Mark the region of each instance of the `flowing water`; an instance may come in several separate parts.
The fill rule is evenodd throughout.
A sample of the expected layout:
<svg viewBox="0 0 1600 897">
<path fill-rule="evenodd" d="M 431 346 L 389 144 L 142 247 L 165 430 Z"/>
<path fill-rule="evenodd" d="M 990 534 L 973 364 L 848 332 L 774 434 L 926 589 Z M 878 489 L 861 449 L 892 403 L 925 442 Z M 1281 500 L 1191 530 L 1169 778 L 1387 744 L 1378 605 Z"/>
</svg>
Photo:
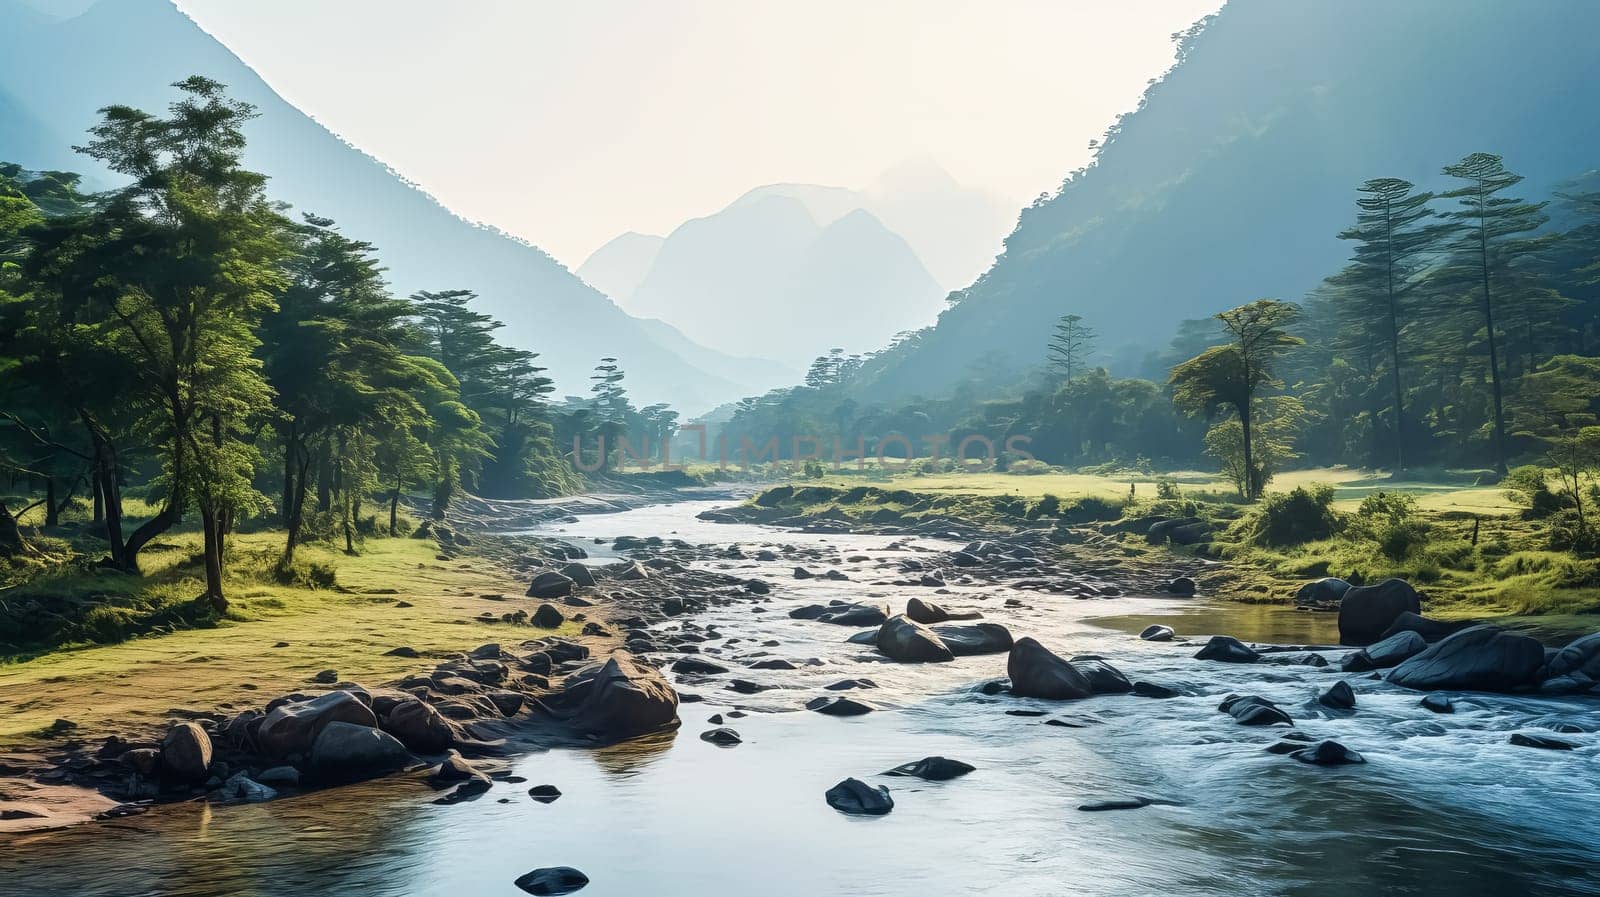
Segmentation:
<svg viewBox="0 0 1600 897">
<path fill-rule="evenodd" d="M 1339 674 L 1302 666 L 1217 664 L 1192 659 L 1196 645 L 1144 643 L 1129 633 L 1157 617 L 1189 637 L 1225 631 L 1250 639 L 1311 644 L 1332 638 L 1327 616 L 1145 596 L 1082 601 L 991 586 L 952 589 L 940 603 L 973 608 L 1062 654 L 1100 653 L 1130 676 L 1185 691 L 1170 701 L 1118 695 L 1057 704 L 979 694 L 976 683 L 1004 674 L 1004 654 L 919 666 L 880 663 L 868 648 L 844 643 L 852 629 L 791 619 L 784 611 L 801 604 L 871 595 L 897 606 L 929 590 L 865 584 L 888 575 L 876 564 L 951 546 L 922 538 L 891 552 L 892 537 L 802 534 L 695 520 L 712 502 L 682 501 L 541 529 L 580 542 L 623 535 L 677 537 L 693 543 L 818 546 L 870 561 L 838 564 L 856 581 L 793 580 L 790 562 L 704 560 L 775 583 L 765 614 L 742 602 L 695 617 L 737 643 L 712 656 L 725 664 L 777 639 L 769 655 L 794 660 L 799 670 L 734 674 L 782 686 L 747 698 L 715 681 L 679 683 L 706 700 L 683 705 L 677 733 L 598 751 L 559 750 L 522 757 L 514 770 L 527 784 L 498 784 L 480 800 L 440 807 L 413 779 L 382 781 L 248 806 L 175 805 L 128 819 L 39 835 L 0 847 L 0 895 L 411 895 L 437 897 L 520 894 L 511 881 L 537 866 L 575 865 L 593 880 L 584 895 L 873 895 L 921 897 L 994 891 L 1015 895 L 1133 895 L 1600 894 L 1600 741 L 1596 700 L 1457 696 L 1457 714 L 1437 717 L 1418 706 L 1418 695 L 1355 676 L 1357 712 L 1333 717 L 1307 703 Z M 1366 765 L 1318 768 L 1263 751 L 1274 733 L 1238 725 L 1215 706 L 1227 692 L 1264 695 L 1285 708 L 1307 734 L 1336 739 L 1366 755 Z M 896 806 L 884 817 L 847 817 L 826 806 L 823 791 L 848 775 L 890 787 Z M 882 710 L 843 720 L 798 709 L 830 683 L 855 676 L 872 679 L 879 689 L 844 692 Z M 965 760 L 978 771 L 947 783 L 875 775 L 930 754 Z M 1512 730 L 1544 731 L 1563 721 L 1585 728 L 1572 752 L 1509 746 Z M 739 708 L 742 745 L 722 749 L 698 739 L 708 716 Z M 1125 811 L 1083 812 L 1085 802 L 1131 795 L 1174 802 Z M 547 806 L 527 798 L 524 788 L 556 784 L 564 796 Z"/>
</svg>

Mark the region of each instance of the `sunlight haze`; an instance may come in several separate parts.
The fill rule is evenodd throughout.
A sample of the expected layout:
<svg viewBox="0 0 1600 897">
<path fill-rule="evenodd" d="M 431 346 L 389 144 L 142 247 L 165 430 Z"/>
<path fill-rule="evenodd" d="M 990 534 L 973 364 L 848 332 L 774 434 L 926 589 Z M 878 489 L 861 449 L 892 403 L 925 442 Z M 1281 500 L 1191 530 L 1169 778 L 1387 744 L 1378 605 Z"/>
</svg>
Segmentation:
<svg viewBox="0 0 1600 897">
<path fill-rule="evenodd" d="M 1221 5 L 1215 0 L 1179 0 L 1097 7 L 1055 2 L 817 2 L 802 4 L 717 2 L 473 2 L 444 6 L 413 0 L 279 1 L 179 0 L 178 5 L 257 70 L 287 99 L 422 186 L 460 214 L 502 227 L 536 243 L 574 269 L 600 244 L 628 230 L 664 235 L 687 218 L 711 213 L 751 188 L 776 181 L 860 187 L 908 158 L 930 156 L 964 184 L 991 191 L 1018 209 L 1088 160 L 1087 146 L 1172 63 L 1172 35 Z"/>
</svg>

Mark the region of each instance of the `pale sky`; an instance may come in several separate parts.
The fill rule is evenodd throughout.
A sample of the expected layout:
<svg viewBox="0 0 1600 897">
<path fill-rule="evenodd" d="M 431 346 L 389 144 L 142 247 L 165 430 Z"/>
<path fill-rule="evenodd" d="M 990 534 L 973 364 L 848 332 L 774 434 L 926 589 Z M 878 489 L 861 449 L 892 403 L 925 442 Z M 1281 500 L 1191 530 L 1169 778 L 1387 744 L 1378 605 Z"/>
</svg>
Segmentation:
<svg viewBox="0 0 1600 897">
<path fill-rule="evenodd" d="M 908 158 L 930 156 L 965 184 L 988 189 L 1020 207 L 1088 160 L 1087 141 L 1100 135 L 1172 63 L 1172 35 L 1220 6 L 1220 0 L 1072 1 L 1060 0 L 478 0 L 177 0 L 177 4 L 250 64 L 289 101 L 422 186 L 458 213 L 523 236 L 574 268 L 596 247 L 626 230 L 663 234 L 688 218 L 709 214 L 754 186 L 781 181 L 863 188 L 884 170 Z"/>
</svg>

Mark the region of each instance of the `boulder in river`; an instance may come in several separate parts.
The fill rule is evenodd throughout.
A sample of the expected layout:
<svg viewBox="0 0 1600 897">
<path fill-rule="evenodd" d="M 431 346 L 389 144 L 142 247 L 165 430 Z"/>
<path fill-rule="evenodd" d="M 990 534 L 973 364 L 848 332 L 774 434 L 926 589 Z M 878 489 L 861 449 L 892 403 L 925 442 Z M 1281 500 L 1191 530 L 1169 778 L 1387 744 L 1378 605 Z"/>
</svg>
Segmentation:
<svg viewBox="0 0 1600 897">
<path fill-rule="evenodd" d="M 1409 611 L 1399 615 L 1383 633 L 1384 639 L 1402 632 L 1414 632 L 1430 643 L 1436 642 L 1456 632 L 1475 624 L 1470 621 L 1443 621 L 1431 619 Z"/>
<path fill-rule="evenodd" d="M 1278 724 L 1293 725 L 1292 719 L 1276 705 L 1268 699 L 1253 695 L 1245 696 L 1230 694 L 1224 700 L 1219 707 L 1221 711 L 1233 716 L 1238 723 L 1249 726 L 1265 726 Z"/>
<path fill-rule="evenodd" d="M 257 742 L 264 754 L 275 759 L 295 754 L 307 755 L 324 727 L 336 721 L 371 728 L 377 726 L 377 720 L 372 710 L 351 692 L 340 690 L 326 693 L 315 698 L 282 704 L 267 714 L 257 730 Z"/>
<path fill-rule="evenodd" d="M 1448 697 L 1442 694 L 1434 693 L 1424 696 L 1420 703 L 1425 709 L 1438 714 L 1451 714 L 1455 712 L 1454 704 Z"/>
<path fill-rule="evenodd" d="M 1238 640 L 1228 636 L 1217 635 L 1212 637 L 1195 655 L 1196 659 L 1210 660 L 1229 663 L 1255 663 L 1261 659 L 1261 655 Z"/>
<path fill-rule="evenodd" d="M 1373 585 L 1353 587 L 1346 591 L 1339 604 L 1338 626 L 1341 644 L 1363 646 L 1379 641 L 1400 615 L 1408 612 L 1421 615 L 1420 596 L 1408 582 L 1398 579 L 1389 579 Z"/>
<path fill-rule="evenodd" d="M 537 897 L 550 897 L 574 892 L 586 886 L 590 879 L 583 873 L 575 868 L 562 866 L 536 869 L 515 879 L 514 884 L 522 890 Z"/>
<path fill-rule="evenodd" d="M 714 675 L 728 672 L 728 668 L 705 659 L 693 656 L 685 656 L 674 662 L 670 667 L 674 672 L 692 675 Z"/>
<path fill-rule="evenodd" d="M 1008 663 L 1008 674 L 1011 681 L 1011 690 L 1014 695 L 1052 700 L 1066 700 L 1090 697 L 1094 694 L 1093 686 L 1088 677 L 1071 663 L 1051 652 L 1030 636 L 1016 641 L 1010 652 Z"/>
<path fill-rule="evenodd" d="M 1515 733 L 1509 737 L 1509 743 L 1513 745 L 1543 749 L 1569 751 L 1578 747 L 1575 743 L 1564 740 L 1537 734 Z"/>
<path fill-rule="evenodd" d="M 431 705 L 417 698 L 410 698 L 395 703 L 383 716 L 379 727 L 393 736 L 409 749 L 424 754 L 434 754 L 445 750 L 459 738 L 454 724 Z"/>
<path fill-rule="evenodd" d="M 1362 764 L 1366 762 L 1361 754 L 1333 740 L 1323 740 L 1312 746 L 1291 752 L 1289 756 L 1296 760 L 1307 764 L 1328 766 L 1337 765 Z"/>
<path fill-rule="evenodd" d="M 1171 627 L 1160 624 L 1152 624 L 1139 633 L 1139 638 L 1148 641 L 1164 642 L 1172 640 L 1175 636 L 1175 632 Z"/>
<path fill-rule="evenodd" d="M 1337 606 L 1344 595 L 1352 586 L 1348 581 L 1334 577 L 1326 577 L 1303 584 L 1294 595 L 1296 605 L 1319 607 L 1323 606 L 1328 607 Z"/>
<path fill-rule="evenodd" d="M 990 623 L 936 625 L 930 628 L 955 656 L 971 656 L 1006 652 L 1010 650 L 1014 643 L 1010 632 L 1002 625 Z"/>
<path fill-rule="evenodd" d="M 742 743 L 742 738 L 736 730 L 725 727 L 718 727 L 700 733 L 701 740 L 723 747 L 731 747 Z"/>
<path fill-rule="evenodd" d="M 173 781 L 184 783 L 196 783 L 205 780 L 212 760 L 212 743 L 204 729 L 194 722 L 182 722 L 170 728 L 161 742 L 160 763 L 163 774 Z"/>
<path fill-rule="evenodd" d="M 1534 638 L 1493 626 L 1479 625 L 1455 633 L 1395 667 L 1388 677 L 1390 682 L 1404 687 L 1428 691 L 1444 689 L 1507 692 L 1533 685 L 1544 665 L 1545 657 L 1543 646 Z"/>
<path fill-rule="evenodd" d="M 952 612 L 938 604 L 914 597 L 907 601 L 905 615 L 916 622 L 924 624 L 933 624 L 945 622 L 951 620 L 967 620 L 980 618 L 981 614 L 977 612 Z"/>
<path fill-rule="evenodd" d="M 629 654 L 620 651 L 604 661 L 592 663 L 569 675 L 563 683 L 561 692 L 536 702 L 537 706 L 572 732 L 592 742 L 613 743 L 677 725 L 678 695 L 656 668 L 638 662 Z"/>
<path fill-rule="evenodd" d="M 1341 662 L 1341 669 L 1346 672 L 1362 672 L 1393 667 L 1427 649 L 1427 643 L 1422 636 L 1413 631 L 1400 631 L 1365 648 L 1345 656 Z"/>
<path fill-rule="evenodd" d="M 1600 682 L 1600 633 L 1594 633 L 1575 640 L 1550 656 L 1540 675 L 1542 692 L 1579 692 L 1591 690 Z"/>
<path fill-rule="evenodd" d="M 894 803 L 887 788 L 882 786 L 874 787 L 854 778 L 847 778 L 831 788 L 824 795 L 829 805 L 840 812 L 852 815 L 885 815 L 893 809 Z"/>
<path fill-rule="evenodd" d="M 1073 658 L 1069 663 L 1088 681 L 1094 694 L 1119 694 L 1133 691 L 1133 685 L 1120 671 L 1098 657 Z"/>
<path fill-rule="evenodd" d="M 806 709 L 830 716 L 844 717 L 864 715 L 876 709 L 868 704 L 847 697 L 837 696 L 820 696 L 807 702 Z"/>
<path fill-rule="evenodd" d="M 1349 710 L 1354 709 L 1356 702 L 1356 696 L 1354 691 L 1347 681 L 1341 680 L 1335 683 L 1324 692 L 1318 695 L 1317 699 L 1318 703 L 1326 707 L 1337 710 Z"/>
<path fill-rule="evenodd" d="M 309 759 L 310 770 L 320 779 L 327 781 L 349 781 L 376 777 L 403 769 L 413 759 L 404 745 L 392 736 L 377 729 L 346 722 L 334 721 L 323 727 L 312 747 Z"/>
<path fill-rule="evenodd" d="M 961 761 L 938 756 L 930 756 L 914 762 L 903 764 L 883 773 L 887 776 L 897 776 L 921 778 L 927 781 L 945 781 L 965 775 L 975 770 L 974 766 Z"/>
<path fill-rule="evenodd" d="M 903 615 L 896 615 L 882 623 L 877 634 L 876 645 L 879 652 L 899 663 L 912 663 L 947 662 L 953 660 L 955 655 L 933 630 Z"/>
<path fill-rule="evenodd" d="M 526 593 L 528 597 L 540 599 L 550 599 L 564 597 L 572 593 L 574 583 L 573 579 L 557 571 L 548 570 L 535 575 Z"/>
<path fill-rule="evenodd" d="M 1185 597 L 1191 597 L 1196 594 L 1197 587 L 1193 578 L 1186 576 L 1179 576 L 1168 583 L 1164 590 L 1169 594 Z"/>
</svg>

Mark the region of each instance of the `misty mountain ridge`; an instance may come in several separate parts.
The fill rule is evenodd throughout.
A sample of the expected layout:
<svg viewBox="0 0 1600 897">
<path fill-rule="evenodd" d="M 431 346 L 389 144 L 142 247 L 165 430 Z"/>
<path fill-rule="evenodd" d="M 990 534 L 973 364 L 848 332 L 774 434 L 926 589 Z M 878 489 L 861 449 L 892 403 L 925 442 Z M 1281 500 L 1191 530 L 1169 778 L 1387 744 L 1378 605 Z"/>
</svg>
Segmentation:
<svg viewBox="0 0 1600 897">
<path fill-rule="evenodd" d="M 803 368 L 810 358 L 836 347 L 858 352 L 871 350 L 902 330 L 930 322 L 945 292 L 905 240 L 864 209 L 852 205 L 838 190 L 800 185 L 774 185 L 749 192 L 719 212 L 685 222 L 657 244 L 641 238 L 609 242 L 578 270 L 591 284 L 611 283 L 614 296 L 631 314 L 670 321 L 692 339 L 718 350 L 778 360 L 791 368 Z M 628 266 L 648 255 L 649 268 L 630 290 Z"/>
<path fill-rule="evenodd" d="M 268 194 L 301 210 L 333 218 L 346 234 L 374 243 L 396 294 L 467 287 L 481 295 L 476 307 L 505 323 L 499 337 L 508 344 L 536 351 L 565 390 L 585 388 L 590 369 L 602 355 L 620 358 L 640 401 L 671 401 L 690 413 L 763 388 L 767 378 L 744 381 L 713 372 L 747 370 L 746 362 L 694 345 L 659 322 L 645 323 L 633 318 L 534 245 L 490 227 L 464 220 L 375 158 L 349 144 L 281 98 L 255 72 L 167 0 L 101 0 L 76 17 L 60 19 L 41 15 L 38 6 L 18 0 L 0 0 L 0 18 L 8 27 L 7 53 L 0 54 L 0 159 L 32 168 L 80 171 L 91 190 L 122 182 L 70 147 L 83 142 L 102 105 L 123 104 L 161 112 L 176 94 L 168 85 L 197 73 L 229 85 L 230 95 L 255 105 L 261 115 L 247 126 L 246 164 L 270 176 Z"/>
<path fill-rule="evenodd" d="M 1100 332 L 1101 360 L 1138 358 L 1168 341 L 1178 324 L 1262 297 L 1300 299 L 1343 265 L 1351 250 L 1336 235 L 1354 221 L 1357 185 L 1372 177 L 1401 177 L 1429 190 L 1446 186 L 1440 168 L 1478 151 L 1502 154 L 1508 168 L 1527 177 L 1512 193 L 1542 199 L 1558 184 L 1596 166 L 1600 121 L 1572 111 L 1600 105 L 1600 59 L 1589 38 L 1600 26 L 1600 5 L 1572 0 L 1535 4 L 1464 4 L 1435 0 L 1395 4 L 1372 0 L 1233 0 L 1185 42 L 1177 66 L 1149 88 L 1139 107 L 1116 122 L 1092 165 L 1069 176 L 1058 193 L 1027 208 L 996 262 L 930 330 L 874 362 L 857 387 L 873 398 L 946 392 L 982 358 L 1003 358 L 1019 368 L 1042 363 L 1051 326 L 1059 316 L 1076 312 Z"/>
</svg>

